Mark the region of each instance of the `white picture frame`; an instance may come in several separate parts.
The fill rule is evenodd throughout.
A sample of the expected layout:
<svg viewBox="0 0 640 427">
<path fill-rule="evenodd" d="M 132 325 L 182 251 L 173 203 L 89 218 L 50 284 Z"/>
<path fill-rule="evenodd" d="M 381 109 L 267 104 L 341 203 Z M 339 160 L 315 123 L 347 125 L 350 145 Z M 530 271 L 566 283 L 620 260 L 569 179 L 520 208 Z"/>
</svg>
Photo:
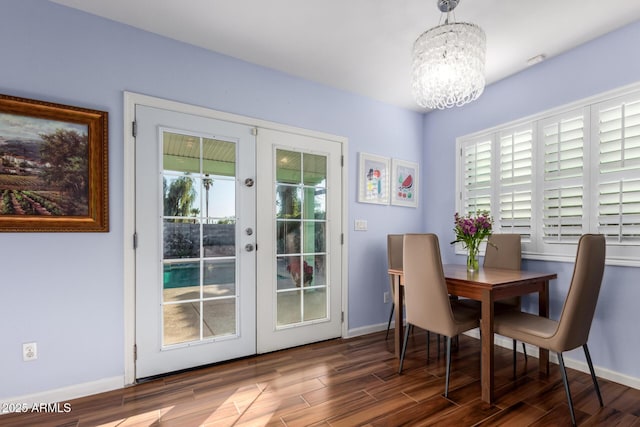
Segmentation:
<svg viewBox="0 0 640 427">
<path fill-rule="evenodd" d="M 389 193 L 390 169 L 390 159 L 386 157 L 361 152 L 359 156 L 358 181 L 358 202 L 363 203 L 369 203 L 385 205 L 389 205 L 390 200 Z"/>
<path fill-rule="evenodd" d="M 419 196 L 419 165 L 416 163 L 392 158 L 390 190 L 391 205 L 417 208 Z"/>
</svg>

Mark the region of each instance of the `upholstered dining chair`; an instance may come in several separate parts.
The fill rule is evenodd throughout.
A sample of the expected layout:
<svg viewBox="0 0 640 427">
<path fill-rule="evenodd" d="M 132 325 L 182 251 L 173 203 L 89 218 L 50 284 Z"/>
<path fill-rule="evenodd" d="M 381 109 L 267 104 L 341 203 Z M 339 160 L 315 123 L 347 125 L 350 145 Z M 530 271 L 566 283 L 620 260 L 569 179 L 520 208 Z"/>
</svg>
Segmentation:
<svg viewBox="0 0 640 427">
<path fill-rule="evenodd" d="M 403 242 L 404 234 L 389 234 L 387 237 L 388 268 L 402 270 L 403 268 Z M 392 321 L 395 308 L 395 290 L 393 277 L 389 275 L 392 300 L 385 340 L 387 340 L 389 334 L 391 322 Z M 437 341 L 438 355 L 440 350 L 440 335 L 437 335 Z M 430 336 L 430 332 L 427 330 L 427 339 L 428 347 L 429 349 Z M 414 329 L 408 326 L 408 328 L 411 332 Z"/>
<path fill-rule="evenodd" d="M 403 234 L 389 234 L 387 237 L 387 247 L 388 269 L 403 269 Z M 395 308 L 395 290 L 393 277 L 389 274 L 390 289 L 392 298 L 391 303 L 391 307 L 385 339 L 388 339 L 389 331 Z"/>
<path fill-rule="evenodd" d="M 521 234 L 516 234 L 497 233 L 489 236 L 484 258 L 483 265 L 485 267 L 515 270 L 521 270 Z"/>
<path fill-rule="evenodd" d="M 490 235 L 487 243 L 483 265 L 484 267 L 505 269 L 512 270 L 521 270 L 521 262 L 522 258 L 521 251 L 521 234 L 514 234 L 501 233 Z M 496 302 L 495 307 L 497 313 L 508 310 L 521 310 L 521 301 L 520 297 L 512 297 L 514 298 L 504 299 Z M 513 340 L 513 351 L 514 365 L 515 367 L 516 349 L 516 340 Z M 525 344 L 522 343 L 523 353 L 526 361 L 527 356 Z"/>
<path fill-rule="evenodd" d="M 604 270 L 606 247 L 604 235 L 586 234 L 579 239 L 573 274 L 568 293 L 560 317 L 558 321 L 523 312 L 512 311 L 496 314 L 494 321 L 494 329 L 496 333 L 556 352 L 558 359 L 570 411 L 572 423 L 576 425 L 574 409 L 562 353 L 582 346 L 599 402 L 602 407 L 603 402 L 587 344 L 590 329 L 598 298 Z"/>
<path fill-rule="evenodd" d="M 448 396 L 451 359 L 451 339 L 461 333 L 478 327 L 480 314 L 477 310 L 465 307 L 449 297 L 443 269 L 438 239 L 435 234 L 406 234 L 404 238 L 403 251 L 403 262 L 405 286 L 406 325 L 411 325 L 446 336 L 446 355 L 447 359 L 444 397 Z M 399 368 L 401 374 L 407 347 L 409 329 L 407 326 L 402 349 Z"/>
</svg>

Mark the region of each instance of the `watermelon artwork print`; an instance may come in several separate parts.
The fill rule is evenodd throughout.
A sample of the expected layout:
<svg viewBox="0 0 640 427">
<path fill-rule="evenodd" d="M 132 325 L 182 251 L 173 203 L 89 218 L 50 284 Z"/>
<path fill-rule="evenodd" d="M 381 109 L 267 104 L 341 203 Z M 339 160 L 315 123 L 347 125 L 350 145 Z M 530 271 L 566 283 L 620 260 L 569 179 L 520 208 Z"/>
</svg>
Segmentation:
<svg viewBox="0 0 640 427">
<path fill-rule="evenodd" d="M 393 180 L 392 204 L 404 206 L 409 206 L 413 207 L 417 206 L 416 201 L 417 174 L 418 168 L 417 164 L 395 160 L 392 168 L 394 173 Z"/>
<path fill-rule="evenodd" d="M 398 168 L 398 175 L 397 186 L 396 188 L 397 192 L 396 196 L 400 199 L 409 199 L 413 198 L 413 180 L 412 171 L 407 168 Z"/>
</svg>

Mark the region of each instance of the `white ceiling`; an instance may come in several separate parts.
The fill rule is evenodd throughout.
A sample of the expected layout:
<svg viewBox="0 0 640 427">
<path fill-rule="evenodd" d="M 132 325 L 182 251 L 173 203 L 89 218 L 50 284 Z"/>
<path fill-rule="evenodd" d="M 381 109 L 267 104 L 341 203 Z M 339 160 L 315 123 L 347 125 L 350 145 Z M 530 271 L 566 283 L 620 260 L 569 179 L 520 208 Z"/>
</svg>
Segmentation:
<svg viewBox="0 0 640 427">
<path fill-rule="evenodd" d="M 437 0 L 50 0 L 55 2 L 240 59 L 402 107 L 419 110 L 412 97 L 409 83 L 411 50 L 414 40 L 424 31 L 439 24 L 441 15 L 436 6 Z M 479 25 L 485 30 L 487 39 L 486 76 L 489 84 L 526 68 L 528 59 L 542 53 L 549 58 L 606 33 L 640 19 L 640 0 L 461 0 L 455 14 L 456 22 L 469 22 Z"/>
</svg>

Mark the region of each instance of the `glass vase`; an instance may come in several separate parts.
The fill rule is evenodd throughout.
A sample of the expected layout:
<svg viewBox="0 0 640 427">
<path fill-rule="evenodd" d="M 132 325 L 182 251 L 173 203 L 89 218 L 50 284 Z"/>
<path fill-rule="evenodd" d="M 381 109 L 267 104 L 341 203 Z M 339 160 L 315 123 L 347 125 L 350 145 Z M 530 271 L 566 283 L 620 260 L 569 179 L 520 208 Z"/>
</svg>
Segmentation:
<svg viewBox="0 0 640 427">
<path fill-rule="evenodd" d="M 467 260 L 467 271 L 469 272 L 473 272 L 478 271 L 479 267 L 478 254 L 478 248 L 476 247 L 471 247 L 468 249 Z"/>
</svg>

